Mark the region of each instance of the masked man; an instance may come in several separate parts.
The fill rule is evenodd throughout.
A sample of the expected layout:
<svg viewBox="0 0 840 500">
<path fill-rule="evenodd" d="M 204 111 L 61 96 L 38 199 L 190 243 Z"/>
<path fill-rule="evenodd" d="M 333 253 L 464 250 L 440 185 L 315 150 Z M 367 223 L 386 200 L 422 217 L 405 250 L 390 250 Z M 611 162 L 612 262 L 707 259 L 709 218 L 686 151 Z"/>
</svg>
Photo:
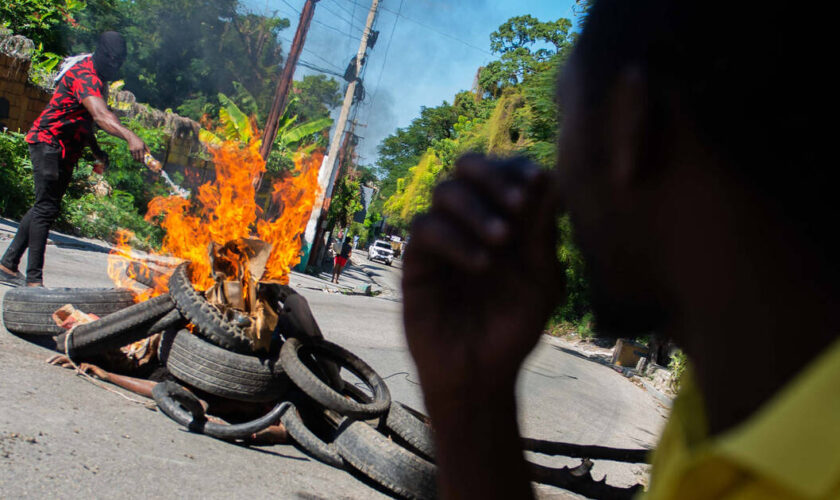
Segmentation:
<svg viewBox="0 0 840 500">
<path fill-rule="evenodd" d="M 23 278 L 17 270 L 21 258 L 25 250 L 29 249 L 25 281 L 27 286 L 43 286 L 42 274 L 46 244 L 49 230 L 59 213 L 62 199 L 72 177 L 72 173 L 84 147 L 89 146 L 94 156 L 101 162 L 107 164 L 107 156 L 99 147 L 93 134 L 94 121 L 102 130 L 126 141 L 134 159 L 141 162 L 148 149 L 143 140 L 121 124 L 119 120 L 108 108 L 106 102 L 107 82 L 115 80 L 127 54 L 125 39 L 117 32 L 106 32 L 101 35 L 95 52 L 91 55 L 76 56 L 66 61 L 56 81 L 56 89 L 49 104 L 36 120 L 26 137 L 32 161 L 35 190 L 35 203 L 22 219 L 15 237 L 0 261 L 0 282 L 15 285 L 22 284 Z"/>
</svg>

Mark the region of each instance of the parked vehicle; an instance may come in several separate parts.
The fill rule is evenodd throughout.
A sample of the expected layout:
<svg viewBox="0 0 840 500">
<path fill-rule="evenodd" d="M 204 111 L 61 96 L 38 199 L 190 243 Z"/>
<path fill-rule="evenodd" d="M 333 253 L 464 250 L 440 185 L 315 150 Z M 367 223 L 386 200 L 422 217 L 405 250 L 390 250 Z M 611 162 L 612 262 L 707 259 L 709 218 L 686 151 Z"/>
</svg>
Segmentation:
<svg viewBox="0 0 840 500">
<path fill-rule="evenodd" d="M 391 265 L 394 257 L 394 253 L 389 242 L 382 240 L 377 240 L 368 248 L 368 260 L 378 260 L 383 262 L 389 266 Z"/>
</svg>

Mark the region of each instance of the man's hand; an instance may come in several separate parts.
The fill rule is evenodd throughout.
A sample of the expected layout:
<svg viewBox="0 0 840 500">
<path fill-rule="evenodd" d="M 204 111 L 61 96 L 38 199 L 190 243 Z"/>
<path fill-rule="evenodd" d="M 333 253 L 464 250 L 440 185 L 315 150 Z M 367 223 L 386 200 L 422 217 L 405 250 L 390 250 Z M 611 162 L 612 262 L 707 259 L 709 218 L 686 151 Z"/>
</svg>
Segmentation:
<svg viewBox="0 0 840 500">
<path fill-rule="evenodd" d="M 511 389 L 519 366 L 535 344 L 564 290 L 564 275 L 557 259 L 557 202 L 551 174 L 523 159 L 499 161 L 472 154 L 457 161 L 454 179 L 442 183 L 434 190 L 431 212 L 415 219 L 405 257 L 403 288 L 407 339 L 427 391 L 466 390 L 470 392 L 490 384 Z"/>
<path fill-rule="evenodd" d="M 82 103 L 91 115 L 98 126 L 103 130 L 109 134 L 123 139 L 127 141 L 130 152 L 134 160 L 142 163 L 144 155 L 149 150 L 145 143 L 133 132 L 124 126 L 116 116 L 109 110 L 105 101 L 100 97 L 95 97 L 91 96 L 84 99 Z"/>
<path fill-rule="evenodd" d="M 520 365 L 537 342 L 545 324 L 564 292 L 564 275 L 557 259 L 557 203 L 552 175 L 523 159 L 501 161 L 473 155 L 458 160 L 453 178 L 436 187 L 430 212 L 415 219 L 406 251 L 403 282 L 405 326 L 409 348 L 415 360 L 435 433 L 440 498 L 526 498 L 531 496 L 528 468 L 524 460 L 517 426 L 514 387 Z"/>
<path fill-rule="evenodd" d="M 128 147 L 133 159 L 138 162 L 143 163 L 145 154 L 149 151 L 147 146 L 142 139 L 132 133 L 127 139 Z"/>
</svg>

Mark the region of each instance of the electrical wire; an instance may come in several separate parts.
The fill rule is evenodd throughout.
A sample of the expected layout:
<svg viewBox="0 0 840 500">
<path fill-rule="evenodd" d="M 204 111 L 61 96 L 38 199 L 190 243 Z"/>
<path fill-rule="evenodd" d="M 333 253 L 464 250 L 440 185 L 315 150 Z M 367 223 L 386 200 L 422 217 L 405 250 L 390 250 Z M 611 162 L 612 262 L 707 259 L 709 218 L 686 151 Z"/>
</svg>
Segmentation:
<svg viewBox="0 0 840 500">
<path fill-rule="evenodd" d="M 338 77 L 343 78 L 344 75 L 329 69 L 323 68 L 303 60 L 299 60 L 298 65 L 318 72 Z"/>
<path fill-rule="evenodd" d="M 468 42 L 448 33 L 439 30 L 422 22 L 384 7 L 379 7 L 383 10 L 391 13 L 403 18 L 440 35 L 449 38 L 475 50 L 479 51 L 489 56 L 494 56 L 492 53 Z"/>
<path fill-rule="evenodd" d="M 378 94 L 387 63 L 389 53 L 394 37 L 397 25 L 401 16 L 400 14 L 403 8 L 404 0 L 400 0 L 400 4 L 394 22 L 385 52 L 382 67 L 374 91 L 369 104 L 369 108 L 372 109 L 375 103 L 376 98 Z"/>
<path fill-rule="evenodd" d="M 320 3 L 320 8 L 327 11 L 338 19 L 348 23 L 351 29 L 355 29 L 363 32 L 365 28 L 361 27 L 355 26 L 352 21 L 341 15 L 337 14 L 332 10 L 328 8 L 326 4 Z"/>
<path fill-rule="evenodd" d="M 311 50 L 305 46 L 301 49 L 310 55 L 315 57 L 332 68 L 332 70 L 338 74 L 338 72 L 342 72 L 340 75 L 343 79 L 343 70 L 337 65 L 328 60 Z M 292 44 L 293 42 L 287 38 L 283 37 L 277 37 L 282 40 Z"/>
<path fill-rule="evenodd" d="M 334 4 L 343 11 L 351 16 L 351 19 L 355 19 L 355 12 L 351 12 L 350 10 L 349 10 L 336 0 L 333 0 Z M 355 11 L 355 7 L 354 6 L 354 11 Z"/>
</svg>

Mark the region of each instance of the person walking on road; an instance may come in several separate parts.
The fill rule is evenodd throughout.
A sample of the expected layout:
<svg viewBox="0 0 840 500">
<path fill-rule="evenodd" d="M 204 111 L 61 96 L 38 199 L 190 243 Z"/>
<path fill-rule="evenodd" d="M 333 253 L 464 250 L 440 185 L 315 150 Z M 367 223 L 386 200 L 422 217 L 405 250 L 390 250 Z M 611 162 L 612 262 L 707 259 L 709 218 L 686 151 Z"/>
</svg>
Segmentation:
<svg viewBox="0 0 840 500">
<path fill-rule="evenodd" d="M 35 190 L 35 203 L 22 219 L 13 240 L 0 260 L 0 282 L 22 286 L 24 279 L 17 269 L 24 252 L 28 249 L 28 260 L 25 280 L 26 286 L 43 286 L 43 273 L 44 257 L 49 230 L 59 213 L 63 196 L 72 178 L 72 174 L 85 146 L 89 146 L 94 157 L 107 166 L 108 155 L 99 148 L 93 133 L 94 123 L 107 133 L 125 140 L 134 159 L 141 163 L 149 150 L 143 140 L 121 124 L 120 120 L 106 106 L 107 82 L 115 80 L 127 54 L 125 39 L 117 32 L 106 32 L 101 35 L 95 52 L 91 55 L 76 56 L 68 60 L 62 67 L 53 96 L 26 136 L 32 161 Z"/>
<path fill-rule="evenodd" d="M 804 23 L 793 19 L 789 2 L 731 2 L 721 11 L 700 0 L 593 0 L 574 50 L 560 71 L 559 94 L 563 118 L 557 169 L 545 170 L 523 159 L 502 160 L 472 155 L 459 160 L 446 180 L 435 188 L 430 209 L 414 221 L 404 263 L 404 320 L 408 345 L 415 361 L 435 435 L 438 493 L 442 499 L 522 499 L 534 496 L 517 420 L 517 380 L 525 360 L 565 296 L 566 273 L 558 259 L 558 216 L 568 212 L 586 265 L 597 330 L 603 336 L 631 338 L 655 332 L 674 341 L 691 361 L 666 427 L 654 453 L 648 492 L 639 492 L 644 499 L 840 499 L 840 245 L 836 234 L 839 215 L 833 129 L 825 126 L 835 91 L 827 79 L 833 18 L 823 6 L 809 5 Z"/>
<path fill-rule="evenodd" d="M 353 247 L 349 240 L 346 239 L 342 245 L 340 253 L 335 257 L 333 270 L 332 283 L 339 284 L 339 277 L 347 264 L 352 253 Z"/>
</svg>

